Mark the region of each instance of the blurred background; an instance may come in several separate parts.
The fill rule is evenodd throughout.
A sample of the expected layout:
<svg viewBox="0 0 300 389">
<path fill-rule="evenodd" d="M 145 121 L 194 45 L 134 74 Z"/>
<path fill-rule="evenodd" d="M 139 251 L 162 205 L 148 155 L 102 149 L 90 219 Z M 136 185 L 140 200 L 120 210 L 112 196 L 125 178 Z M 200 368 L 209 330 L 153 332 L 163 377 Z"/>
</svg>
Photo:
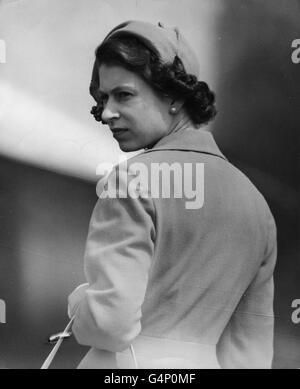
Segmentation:
<svg viewBox="0 0 300 389">
<path fill-rule="evenodd" d="M 292 302 L 300 297 L 299 196 L 300 65 L 292 62 L 292 42 L 300 37 L 300 0 L 294 0 L 184 0 L 14 0 L 0 0 L 0 50 L 6 50 L 0 56 L 0 298 L 6 305 L 5 323 L 0 323 L 0 368 L 39 368 L 52 347 L 47 342 L 48 336 L 63 329 L 67 322 L 67 296 L 84 278 L 82 261 L 90 216 L 96 201 L 97 166 L 102 162 L 117 162 L 122 153 L 106 128 L 95 121 L 89 112 L 93 103 L 88 90 L 95 48 L 113 27 L 124 20 L 137 19 L 179 27 L 195 49 L 201 63 L 201 77 L 216 92 L 218 115 L 210 127 L 221 149 L 231 162 L 244 171 L 265 196 L 275 217 L 278 229 L 278 260 L 275 272 L 275 331 L 273 368 L 300 368 L 300 324 L 292 320 Z M 52 368 L 74 368 L 87 350 L 69 338 L 59 352 Z"/>
</svg>

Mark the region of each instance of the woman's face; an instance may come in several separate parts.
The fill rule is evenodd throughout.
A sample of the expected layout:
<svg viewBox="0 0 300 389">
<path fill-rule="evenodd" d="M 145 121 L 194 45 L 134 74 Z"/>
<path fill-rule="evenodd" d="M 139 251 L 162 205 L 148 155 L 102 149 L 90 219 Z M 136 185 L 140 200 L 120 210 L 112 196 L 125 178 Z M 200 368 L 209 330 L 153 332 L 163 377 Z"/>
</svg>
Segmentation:
<svg viewBox="0 0 300 389">
<path fill-rule="evenodd" d="M 174 116 L 170 115 L 169 111 L 171 103 L 171 99 L 160 95 L 153 89 L 138 75 L 120 66 L 102 64 L 99 69 L 99 76 L 100 82 L 99 91 L 103 106 L 102 120 L 108 124 L 113 134 L 114 138 L 118 141 L 120 149 L 127 152 L 134 151 L 151 146 L 171 131 L 173 124 Z"/>
</svg>

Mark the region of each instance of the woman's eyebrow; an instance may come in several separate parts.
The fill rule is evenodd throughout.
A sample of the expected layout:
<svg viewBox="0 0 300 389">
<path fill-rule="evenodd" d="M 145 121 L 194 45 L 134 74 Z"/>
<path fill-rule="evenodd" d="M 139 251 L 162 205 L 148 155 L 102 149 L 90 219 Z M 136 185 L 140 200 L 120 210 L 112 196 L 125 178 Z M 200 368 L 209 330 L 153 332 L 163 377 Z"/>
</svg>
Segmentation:
<svg viewBox="0 0 300 389">
<path fill-rule="evenodd" d="M 129 90 L 133 92 L 137 89 L 136 88 L 130 85 L 126 84 L 118 86 L 117 86 L 113 88 L 110 92 L 111 93 L 116 93 L 125 89 Z M 107 95 L 107 92 L 103 91 L 99 88 L 98 90 L 99 94 L 104 95 L 104 96 Z"/>
</svg>

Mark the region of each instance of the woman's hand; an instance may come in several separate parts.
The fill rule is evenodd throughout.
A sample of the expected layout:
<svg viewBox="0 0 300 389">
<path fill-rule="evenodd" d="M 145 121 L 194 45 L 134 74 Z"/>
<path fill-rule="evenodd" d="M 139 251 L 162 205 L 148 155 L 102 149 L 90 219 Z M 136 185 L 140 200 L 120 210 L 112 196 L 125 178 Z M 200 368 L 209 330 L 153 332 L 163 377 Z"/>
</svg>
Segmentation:
<svg viewBox="0 0 300 389">
<path fill-rule="evenodd" d="M 73 317 L 79 305 L 83 298 L 84 298 L 86 289 L 90 286 L 89 285 L 88 283 L 85 283 L 80 285 L 69 295 L 68 300 L 68 314 L 69 318 Z"/>
</svg>

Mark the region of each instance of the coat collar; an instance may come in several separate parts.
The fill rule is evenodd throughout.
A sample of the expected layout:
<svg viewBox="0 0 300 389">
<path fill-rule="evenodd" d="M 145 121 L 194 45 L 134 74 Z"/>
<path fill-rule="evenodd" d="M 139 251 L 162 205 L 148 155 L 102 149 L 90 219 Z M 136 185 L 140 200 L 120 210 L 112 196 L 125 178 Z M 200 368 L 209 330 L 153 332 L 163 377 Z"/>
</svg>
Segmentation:
<svg viewBox="0 0 300 389">
<path fill-rule="evenodd" d="M 227 160 L 218 147 L 214 139 L 213 135 L 209 132 L 204 130 L 198 129 L 197 130 L 191 129 L 187 129 L 172 133 L 166 136 L 161 139 L 150 149 L 146 149 L 145 152 L 146 153 L 163 150 L 171 150 L 194 151 L 196 152 L 214 155 Z"/>
</svg>

